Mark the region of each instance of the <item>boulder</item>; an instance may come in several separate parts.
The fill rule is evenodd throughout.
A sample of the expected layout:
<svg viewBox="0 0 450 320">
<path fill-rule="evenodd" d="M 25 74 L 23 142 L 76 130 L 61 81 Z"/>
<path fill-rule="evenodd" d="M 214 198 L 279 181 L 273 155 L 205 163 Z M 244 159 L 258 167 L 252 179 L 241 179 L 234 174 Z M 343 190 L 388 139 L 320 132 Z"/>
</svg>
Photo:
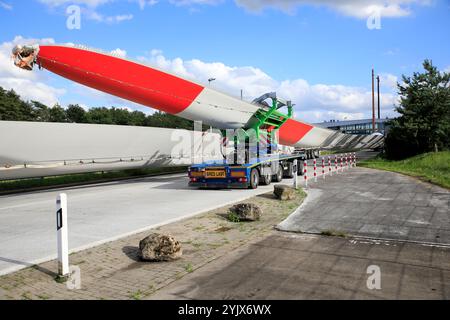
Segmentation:
<svg viewBox="0 0 450 320">
<path fill-rule="evenodd" d="M 177 259 L 181 257 L 182 253 L 181 244 L 172 236 L 163 234 L 153 233 L 148 236 L 139 242 L 139 256 L 141 260 L 148 261 L 168 261 Z"/>
<path fill-rule="evenodd" d="M 284 200 L 291 200 L 295 199 L 295 190 L 294 188 L 287 185 L 278 184 L 274 186 L 274 194 L 277 199 Z"/>
<path fill-rule="evenodd" d="M 254 221 L 259 220 L 262 214 L 262 210 L 258 205 L 250 203 L 242 203 L 234 205 L 230 208 L 230 212 L 236 214 L 239 218 L 240 221 Z"/>
</svg>

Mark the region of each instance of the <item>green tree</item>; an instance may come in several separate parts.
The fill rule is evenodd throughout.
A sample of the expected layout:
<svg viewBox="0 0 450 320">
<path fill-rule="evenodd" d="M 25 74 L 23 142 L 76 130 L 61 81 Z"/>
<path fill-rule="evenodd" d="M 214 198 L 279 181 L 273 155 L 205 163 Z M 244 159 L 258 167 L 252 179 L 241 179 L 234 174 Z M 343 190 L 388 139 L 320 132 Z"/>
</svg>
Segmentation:
<svg viewBox="0 0 450 320">
<path fill-rule="evenodd" d="M 145 126 L 146 120 L 146 114 L 140 111 L 133 111 L 130 115 L 130 124 L 136 126 Z"/>
<path fill-rule="evenodd" d="M 50 109 L 45 105 L 37 101 L 32 100 L 31 103 L 33 110 L 34 115 L 33 116 L 33 120 L 36 121 L 45 122 L 49 122 L 50 120 Z"/>
<path fill-rule="evenodd" d="M 13 90 L 7 91 L 0 87 L 0 120 L 19 121 L 32 121 L 34 117 L 33 107 L 30 103 L 22 101 L 19 95 Z"/>
<path fill-rule="evenodd" d="M 99 108 L 93 108 L 89 109 L 88 114 L 89 121 L 90 123 L 101 124 L 114 124 L 112 114 L 110 109 L 103 107 Z"/>
<path fill-rule="evenodd" d="M 130 112 L 126 109 L 112 107 L 110 110 L 111 110 L 112 115 L 114 124 L 121 125 L 130 125 L 131 123 L 131 119 Z"/>
<path fill-rule="evenodd" d="M 67 118 L 69 122 L 78 123 L 89 123 L 88 118 L 84 109 L 78 105 L 79 104 L 73 105 L 72 104 L 67 107 L 66 112 Z"/>
<path fill-rule="evenodd" d="M 386 138 L 385 145 L 386 154 L 388 158 L 399 159 L 426 152 L 435 151 L 450 148 L 450 73 L 443 72 L 439 72 L 430 60 L 425 60 L 423 64 L 425 72 L 421 73 L 415 72 L 412 77 L 402 76 L 403 83 L 398 83 L 398 91 L 400 98 L 400 105 L 395 109 L 401 116 L 389 122 L 390 128 Z"/>
<path fill-rule="evenodd" d="M 56 104 L 51 108 L 49 110 L 49 121 L 52 122 L 67 122 L 67 118 L 65 110 L 58 104 Z"/>
</svg>

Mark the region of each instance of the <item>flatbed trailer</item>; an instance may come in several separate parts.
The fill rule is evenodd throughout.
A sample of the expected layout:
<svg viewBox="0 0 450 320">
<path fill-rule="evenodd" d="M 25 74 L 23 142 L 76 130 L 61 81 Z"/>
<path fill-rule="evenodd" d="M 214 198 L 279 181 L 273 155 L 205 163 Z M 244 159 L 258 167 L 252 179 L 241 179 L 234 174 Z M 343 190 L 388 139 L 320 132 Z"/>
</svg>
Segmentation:
<svg viewBox="0 0 450 320">
<path fill-rule="evenodd" d="M 189 168 L 188 174 L 190 179 L 189 186 L 203 188 L 237 188 L 244 189 L 248 188 L 255 189 L 260 185 L 268 185 L 272 182 L 281 182 L 283 178 L 292 178 L 296 175 L 303 175 L 303 162 L 306 158 L 305 153 L 296 153 L 298 154 L 285 155 L 275 154 L 265 156 L 261 158 L 253 158 L 248 162 L 241 165 L 213 163 L 205 163 L 194 165 Z"/>
<path fill-rule="evenodd" d="M 293 115 L 293 107 L 291 102 L 278 98 L 275 93 L 268 93 L 255 100 L 261 107 L 253 116 L 243 130 L 243 135 L 233 134 L 234 148 L 231 159 L 225 159 L 221 162 L 208 162 L 194 165 L 190 167 L 188 173 L 190 181 L 189 185 L 193 187 L 210 188 L 250 188 L 255 189 L 260 185 L 269 185 L 272 181 L 279 182 L 284 178 L 292 178 L 296 175 L 303 175 L 303 161 L 307 159 L 308 155 L 305 151 L 298 150 L 288 154 L 278 151 L 277 130 Z M 289 108 L 286 115 L 278 110 L 283 107 Z M 271 99 L 271 106 L 264 100 Z M 254 144 L 250 141 L 252 136 Z"/>
</svg>

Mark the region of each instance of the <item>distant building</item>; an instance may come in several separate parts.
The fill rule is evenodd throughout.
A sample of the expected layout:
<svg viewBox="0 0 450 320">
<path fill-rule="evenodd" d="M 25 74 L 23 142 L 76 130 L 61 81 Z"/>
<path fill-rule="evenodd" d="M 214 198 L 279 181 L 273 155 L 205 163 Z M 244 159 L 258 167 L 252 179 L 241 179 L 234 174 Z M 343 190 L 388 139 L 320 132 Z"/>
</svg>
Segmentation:
<svg viewBox="0 0 450 320">
<path fill-rule="evenodd" d="M 346 120 L 342 121 L 338 120 L 332 120 L 328 122 L 317 123 L 314 125 L 329 129 L 339 131 L 343 133 L 352 134 L 372 134 L 372 119 L 363 119 L 361 120 Z M 377 132 L 384 134 L 386 127 L 385 123 L 391 119 L 385 118 L 387 119 L 375 119 L 375 127 Z"/>
</svg>

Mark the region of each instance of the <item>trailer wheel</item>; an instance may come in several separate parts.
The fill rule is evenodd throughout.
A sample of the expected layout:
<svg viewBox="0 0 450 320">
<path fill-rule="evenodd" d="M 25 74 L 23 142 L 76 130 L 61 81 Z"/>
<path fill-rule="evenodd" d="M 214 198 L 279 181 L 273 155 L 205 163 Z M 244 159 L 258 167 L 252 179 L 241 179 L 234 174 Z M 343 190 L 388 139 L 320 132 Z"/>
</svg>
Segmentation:
<svg viewBox="0 0 450 320">
<path fill-rule="evenodd" d="M 272 175 L 268 174 L 268 175 L 261 176 L 260 179 L 260 184 L 263 185 L 270 185 L 270 184 L 272 180 Z"/>
<path fill-rule="evenodd" d="M 294 163 L 292 162 L 288 162 L 287 165 L 287 170 L 285 170 L 284 175 L 285 178 L 293 178 L 294 176 Z"/>
<path fill-rule="evenodd" d="M 279 165 L 277 173 L 274 176 L 273 174 L 272 180 L 275 182 L 281 182 L 283 178 L 283 169 L 281 165 Z"/>
<path fill-rule="evenodd" d="M 259 184 L 259 174 L 258 170 L 254 168 L 254 169 L 251 170 L 250 177 L 250 183 L 249 188 L 253 189 L 257 189 L 257 188 Z"/>
<path fill-rule="evenodd" d="M 297 176 L 303 176 L 303 172 L 304 168 L 303 165 L 303 161 L 300 159 L 298 159 L 297 162 Z"/>
</svg>

